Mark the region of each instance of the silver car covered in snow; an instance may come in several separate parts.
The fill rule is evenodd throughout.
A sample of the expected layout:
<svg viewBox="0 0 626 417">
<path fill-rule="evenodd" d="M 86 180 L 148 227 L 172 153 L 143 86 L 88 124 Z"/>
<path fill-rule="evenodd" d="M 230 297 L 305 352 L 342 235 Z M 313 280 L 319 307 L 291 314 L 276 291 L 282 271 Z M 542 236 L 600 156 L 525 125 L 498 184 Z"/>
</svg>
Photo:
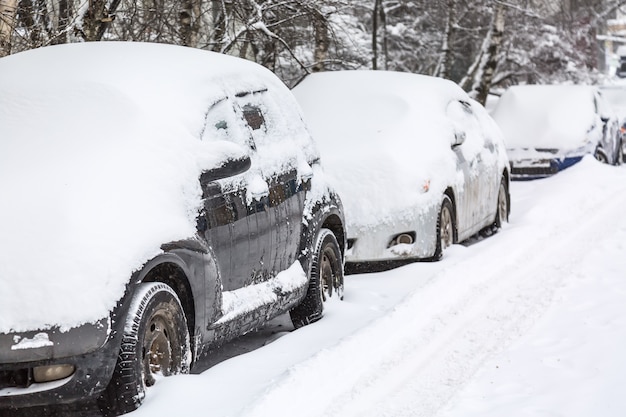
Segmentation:
<svg viewBox="0 0 626 417">
<path fill-rule="evenodd" d="M 510 204 L 509 189 L 509 166 L 500 130 L 482 106 L 473 100 L 456 84 L 448 80 L 420 75 L 385 71 L 338 71 L 311 74 L 292 90 L 302 108 L 309 127 L 320 149 L 330 181 L 341 195 L 345 210 L 349 248 L 346 254 L 346 271 L 373 270 L 401 261 L 420 259 L 439 259 L 445 246 L 467 239 L 478 232 L 500 226 L 508 217 Z"/>
</svg>

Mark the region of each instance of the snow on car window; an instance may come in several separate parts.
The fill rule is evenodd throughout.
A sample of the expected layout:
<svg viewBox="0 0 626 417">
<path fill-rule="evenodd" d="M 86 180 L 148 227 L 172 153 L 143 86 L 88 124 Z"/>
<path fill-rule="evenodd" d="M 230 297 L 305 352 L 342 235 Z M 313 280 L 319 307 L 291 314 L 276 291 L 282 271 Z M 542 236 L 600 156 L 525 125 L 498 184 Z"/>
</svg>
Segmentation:
<svg viewBox="0 0 626 417">
<path fill-rule="evenodd" d="M 243 95 L 241 93 L 236 99 L 249 128 L 249 132 L 256 145 L 256 154 L 253 159 L 258 167 L 266 175 L 277 175 L 295 169 L 301 178 L 307 176 L 311 173 L 309 163 L 317 158 L 317 151 L 300 115 L 297 106 L 292 98 L 279 95 L 281 101 L 276 100 L 275 88 Z M 291 103 L 288 104 L 282 100 L 287 100 Z"/>
</svg>

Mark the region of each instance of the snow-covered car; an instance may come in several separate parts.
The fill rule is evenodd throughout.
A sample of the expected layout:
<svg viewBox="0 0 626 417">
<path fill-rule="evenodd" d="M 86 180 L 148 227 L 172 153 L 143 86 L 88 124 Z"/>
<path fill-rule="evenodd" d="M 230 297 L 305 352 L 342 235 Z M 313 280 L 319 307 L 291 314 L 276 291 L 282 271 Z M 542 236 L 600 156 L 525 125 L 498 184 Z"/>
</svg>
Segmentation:
<svg viewBox="0 0 626 417">
<path fill-rule="evenodd" d="M 210 348 L 253 329 L 276 315 L 289 311 L 296 328 L 319 319 L 328 296 L 343 297 L 344 219 L 340 200 L 325 181 L 318 152 L 289 89 L 268 70 L 250 61 L 190 48 L 153 44 L 107 42 L 52 46 L 0 58 L 0 186 L 3 202 L 0 206 L 0 414 L 26 408 L 34 416 L 33 406 L 69 404 L 77 400 L 94 400 L 106 414 L 123 414 L 139 406 L 147 390 L 160 376 L 189 371 L 195 360 Z"/>
<path fill-rule="evenodd" d="M 357 71 L 318 72 L 308 76 L 292 90 L 303 110 L 304 116 L 319 147 L 329 180 L 341 196 L 345 208 L 348 249 L 346 253 L 346 271 L 374 270 L 391 264 L 423 258 L 439 259 L 447 246 L 465 240 L 478 232 L 499 226 L 508 219 L 510 203 L 509 188 L 509 166 L 500 130 L 482 106 L 473 100 L 455 83 L 440 78 L 388 71 Z"/>
<path fill-rule="evenodd" d="M 508 155 L 511 161 L 512 179 L 534 179 L 550 176 L 580 161 L 585 155 L 591 154 L 604 163 L 619 164 L 622 160 L 622 149 L 618 118 L 611 107 L 603 98 L 596 87 L 581 85 L 520 85 L 508 88 L 501 97 L 492 115 L 503 131 Z"/>
</svg>

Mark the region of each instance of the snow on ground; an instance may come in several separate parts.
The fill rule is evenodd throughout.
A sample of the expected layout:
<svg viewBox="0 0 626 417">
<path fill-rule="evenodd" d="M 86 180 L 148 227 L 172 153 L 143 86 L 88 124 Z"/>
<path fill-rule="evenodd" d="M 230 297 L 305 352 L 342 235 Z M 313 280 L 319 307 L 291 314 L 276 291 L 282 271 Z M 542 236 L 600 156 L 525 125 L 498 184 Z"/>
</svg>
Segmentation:
<svg viewBox="0 0 626 417">
<path fill-rule="evenodd" d="M 512 213 L 509 224 L 497 235 L 452 247 L 441 262 L 413 264 L 381 273 L 346 276 L 345 301 L 330 304 L 322 321 L 293 332 L 289 325 L 273 324 L 283 331 L 267 338 L 267 345 L 220 363 L 199 374 L 162 378 L 148 393 L 144 404 L 133 416 L 208 415 L 220 417 L 341 416 L 424 416 L 453 417 L 526 416 L 609 417 L 626 415 L 626 362 L 620 352 L 626 341 L 626 291 L 624 246 L 626 241 L 626 167 L 603 166 L 588 156 L 582 162 L 550 179 L 512 183 Z"/>
</svg>

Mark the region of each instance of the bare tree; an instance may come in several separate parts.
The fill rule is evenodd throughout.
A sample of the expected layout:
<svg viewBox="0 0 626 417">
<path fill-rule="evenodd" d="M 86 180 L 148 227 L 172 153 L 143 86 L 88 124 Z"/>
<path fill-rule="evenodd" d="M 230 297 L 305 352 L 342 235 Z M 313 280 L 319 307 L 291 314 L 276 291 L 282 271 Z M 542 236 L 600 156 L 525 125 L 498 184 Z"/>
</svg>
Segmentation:
<svg viewBox="0 0 626 417">
<path fill-rule="evenodd" d="M 17 10 L 17 0 L 0 0 L 0 57 L 11 53 L 11 40 L 14 29 Z"/>
<path fill-rule="evenodd" d="M 472 75 L 469 76 L 473 78 L 473 83 L 470 92 L 470 96 L 479 102 L 484 105 L 488 96 L 496 69 L 498 61 L 498 53 L 502 44 L 505 26 L 505 11 L 503 3 L 496 3 L 494 9 L 491 25 L 488 33 L 484 40 L 479 56 L 478 65 Z"/>
</svg>

